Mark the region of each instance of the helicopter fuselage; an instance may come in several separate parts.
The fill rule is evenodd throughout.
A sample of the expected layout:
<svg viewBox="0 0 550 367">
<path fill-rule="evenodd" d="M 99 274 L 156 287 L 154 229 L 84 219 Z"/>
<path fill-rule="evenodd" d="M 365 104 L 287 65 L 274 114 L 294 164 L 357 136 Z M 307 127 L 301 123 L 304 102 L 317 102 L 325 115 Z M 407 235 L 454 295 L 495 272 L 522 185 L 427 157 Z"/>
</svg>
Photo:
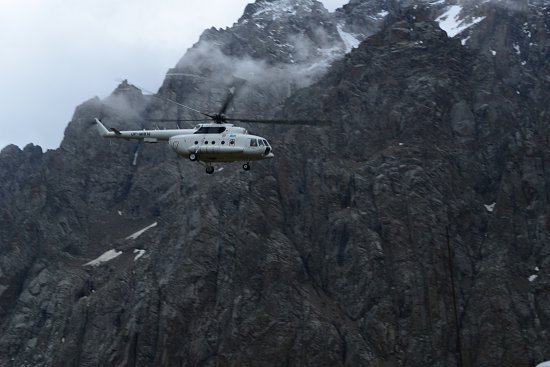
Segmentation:
<svg viewBox="0 0 550 367">
<path fill-rule="evenodd" d="M 274 157 L 271 146 L 265 138 L 249 134 L 245 128 L 235 126 L 231 124 L 207 123 L 198 125 L 192 129 L 148 130 L 120 131 L 116 129 L 109 130 L 96 118 L 96 123 L 101 136 L 108 138 L 116 138 L 140 140 L 150 143 L 155 143 L 159 141 L 168 141 L 169 145 L 178 155 L 188 157 L 191 161 L 216 162 L 252 161 L 268 159 Z M 248 171 L 248 163 L 242 166 Z M 212 172 L 207 166 L 207 172 Z"/>
<path fill-rule="evenodd" d="M 246 131 L 242 132 L 232 131 L 242 128 L 234 128 L 218 133 L 197 133 L 176 135 L 170 138 L 168 142 L 171 148 L 179 155 L 188 157 L 192 160 L 198 160 L 206 162 L 219 162 L 250 161 L 267 159 L 273 157 L 272 149 L 267 140 L 259 136 L 247 134 Z"/>
</svg>

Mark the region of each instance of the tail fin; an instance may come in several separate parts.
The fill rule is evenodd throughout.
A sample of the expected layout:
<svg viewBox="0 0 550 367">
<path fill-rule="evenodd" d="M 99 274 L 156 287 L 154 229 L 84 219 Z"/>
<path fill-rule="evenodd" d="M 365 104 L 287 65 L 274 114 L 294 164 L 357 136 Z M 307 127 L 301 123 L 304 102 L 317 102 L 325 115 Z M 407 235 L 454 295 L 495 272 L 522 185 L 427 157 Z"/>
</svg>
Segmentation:
<svg viewBox="0 0 550 367">
<path fill-rule="evenodd" d="M 95 118 L 97 128 L 101 136 L 106 137 L 114 134 L 107 129 L 101 122 L 99 119 Z"/>
</svg>

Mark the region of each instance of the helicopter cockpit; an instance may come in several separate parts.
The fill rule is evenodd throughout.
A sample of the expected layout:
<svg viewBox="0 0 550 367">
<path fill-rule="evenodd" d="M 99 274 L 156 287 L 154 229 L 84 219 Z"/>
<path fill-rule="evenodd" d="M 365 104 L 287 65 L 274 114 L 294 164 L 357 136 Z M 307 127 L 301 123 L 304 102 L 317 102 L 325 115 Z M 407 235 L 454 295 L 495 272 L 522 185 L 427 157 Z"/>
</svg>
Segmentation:
<svg viewBox="0 0 550 367">
<path fill-rule="evenodd" d="M 269 143 L 264 139 L 259 139 L 253 138 L 251 139 L 250 140 L 250 146 L 252 147 L 263 146 L 270 147 Z"/>
<path fill-rule="evenodd" d="M 271 153 L 272 149 L 267 140 L 258 138 L 251 138 L 250 141 L 250 147 L 265 147 L 265 149 L 264 154 L 267 156 Z"/>
</svg>

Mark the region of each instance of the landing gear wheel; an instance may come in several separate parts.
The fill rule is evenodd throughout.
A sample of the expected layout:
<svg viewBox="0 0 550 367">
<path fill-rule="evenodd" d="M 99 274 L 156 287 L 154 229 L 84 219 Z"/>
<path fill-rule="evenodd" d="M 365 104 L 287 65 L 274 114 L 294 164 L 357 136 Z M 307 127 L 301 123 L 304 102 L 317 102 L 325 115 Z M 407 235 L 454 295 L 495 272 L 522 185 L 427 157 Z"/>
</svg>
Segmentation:
<svg viewBox="0 0 550 367">
<path fill-rule="evenodd" d="M 189 155 L 189 159 L 192 161 L 196 161 L 197 159 L 197 154 L 195 153 L 190 153 Z"/>
<path fill-rule="evenodd" d="M 250 165 L 249 163 L 245 163 L 244 165 L 243 163 L 243 169 L 246 171 L 250 170 Z"/>
<path fill-rule="evenodd" d="M 214 172 L 214 167 L 212 166 L 207 166 L 206 169 L 206 173 L 211 174 Z"/>
</svg>

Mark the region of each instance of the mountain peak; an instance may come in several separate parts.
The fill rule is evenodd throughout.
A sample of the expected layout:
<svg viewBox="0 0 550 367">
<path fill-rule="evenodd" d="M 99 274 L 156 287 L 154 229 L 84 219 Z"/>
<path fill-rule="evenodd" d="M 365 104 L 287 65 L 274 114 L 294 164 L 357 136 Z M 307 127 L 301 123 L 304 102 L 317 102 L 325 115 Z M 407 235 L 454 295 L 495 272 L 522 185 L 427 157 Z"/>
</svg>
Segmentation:
<svg viewBox="0 0 550 367">
<path fill-rule="evenodd" d="M 323 8 L 326 13 L 327 11 L 319 1 L 313 0 L 257 0 L 256 2 L 248 5 L 245 9 L 242 20 L 252 19 L 259 20 L 269 20 L 274 21 L 283 19 L 305 13 L 309 13 L 315 10 L 322 11 Z"/>
</svg>

